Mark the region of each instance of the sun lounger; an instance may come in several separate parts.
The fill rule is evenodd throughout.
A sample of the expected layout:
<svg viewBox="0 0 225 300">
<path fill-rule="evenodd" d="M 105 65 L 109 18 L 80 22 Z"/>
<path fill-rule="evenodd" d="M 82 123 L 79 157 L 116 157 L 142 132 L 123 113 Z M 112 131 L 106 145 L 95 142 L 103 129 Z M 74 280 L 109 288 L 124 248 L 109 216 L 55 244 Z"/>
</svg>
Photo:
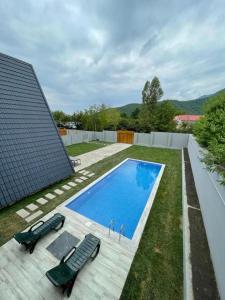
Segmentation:
<svg viewBox="0 0 225 300">
<path fill-rule="evenodd" d="M 87 262 L 90 259 L 94 260 L 99 253 L 100 245 L 100 239 L 91 234 L 88 234 L 78 247 L 78 248 L 74 247 L 63 257 L 59 265 L 53 268 L 46 273 L 46 275 L 51 282 L 57 287 L 61 287 L 63 289 L 63 293 L 67 292 L 66 293 L 68 297 L 70 296 L 76 279 L 79 272 L 84 266 Z"/>
<path fill-rule="evenodd" d="M 65 218 L 64 216 L 58 213 L 56 213 L 56 214 L 45 222 L 41 220 L 42 221 L 39 221 L 30 228 L 28 232 L 24 232 L 16 233 L 14 236 L 17 242 L 25 246 L 26 250 L 28 250 L 28 248 L 31 254 L 33 252 L 36 245 L 39 240 L 53 230 L 57 231 L 62 228 L 64 224 Z"/>
</svg>

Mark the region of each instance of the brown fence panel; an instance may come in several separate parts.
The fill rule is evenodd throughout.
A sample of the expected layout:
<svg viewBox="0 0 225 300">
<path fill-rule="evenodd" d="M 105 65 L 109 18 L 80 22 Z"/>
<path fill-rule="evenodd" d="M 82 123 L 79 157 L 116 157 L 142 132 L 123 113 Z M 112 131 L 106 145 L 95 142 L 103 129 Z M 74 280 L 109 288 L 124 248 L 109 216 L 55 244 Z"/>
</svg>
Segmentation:
<svg viewBox="0 0 225 300">
<path fill-rule="evenodd" d="M 122 143 L 124 143 L 133 144 L 134 140 L 134 132 L 132 131 L 127 131 L 119 130 L 121 131 L 117 131 L 117 142 Z"/>
<path fill-rule="evenodd" d="M 60 136 L 68 135 L 67 134 L 67 129 L 63 128 L 59 128 L 59 132 Z"/>
</svg>

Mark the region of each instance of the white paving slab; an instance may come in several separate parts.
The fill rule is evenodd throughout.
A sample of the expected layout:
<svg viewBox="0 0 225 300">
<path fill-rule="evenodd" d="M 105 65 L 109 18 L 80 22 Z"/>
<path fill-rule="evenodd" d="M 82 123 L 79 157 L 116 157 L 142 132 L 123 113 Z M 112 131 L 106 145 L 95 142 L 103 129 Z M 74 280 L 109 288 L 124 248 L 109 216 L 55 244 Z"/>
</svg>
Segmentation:
<svg viewBox="0 0 225 300">
<path fill-rule="evenodd" d="M 26 218 L 30 213 L 30 212 L 24 209 L 21 209 L 17 211 L 16 214 L 18 215 L 22 218 Z"/>
<path fill-rule="evenodd" d="M 81 165 L 75 167 L 75 170 L 78 171 L 80 170 L 85 171 L 84 169 L 95 163 L 115 154 L 130 147 L 132 145 L 128 144 L 120 143 L 115 143 L 93 151 L 77 156 L 76 155 L 76 159 L 81 159 Z M 71 157 L 72 159 L 74 158 L 72 157 Z"/>
<path fill-rule="evenodd" d="M 36 211 L 34 210 L 38 209 L 38 206 L 32 203 L 30 204 L 25 207 L 31 211 Z"/>
<path fill-rule="evenodd" d="M 78 179 L 73 180 L 78 183 L 82 183 L 84 181 L 82 179 L 76 178 Z"/>
<path fill-rule="evenodd" d="M 49 193 L 45 195 L 46 198 L 50 200 L 54 199 L 56 196 L 51 193 Z"/>
<path fill-rule="evenodd" d="M 85 176 L 91 172 L 89 171 L 87 171 L 82 174 L 85 175 Z"/>
<path fill-rule="evenodd" d="M 72 186 L 70 187 L 75 187 L 77 184 L 73 182 L 68 182 L 68 185 Z"/>
<path fill-rule="evenodd" d="M 79 177 L 83 180 L 87 180 L 88 178 L 84 176 Z"/>
<path fill-rule="evenodd" d="M 44 211 L 39 210 L 38 211 L 34 213 L 25 219 L 26 222 L 28 223 L 35 219 L 44 213 L 42 212 Z"/>
<path fill-rule="evenodd" d="M 86 176 L 91 177 L 95 175 L 95 173 L 91 173 Z"/>
<path fill-rule="evenodd" d="M 83 174 L 87 171 L 86 170 L 83 170 L 79 171 L 79 173 Z"/>
<path fill-rule="evenodd" d="M 55 192 L 57 195 L 61 195 L 65 192 L 59 189 L 55 189 L 57 190 L 54 190 L 54 194 Z"/>
<path fill-rule="evenodd" d="M 40 198 L 35 201 L 42 205 L 44 205 L 49 201 L 43 198 Z"/>
<path fill-rule="evenodd" d="M 72 188 L 68 185 L 64 185 L 61 187 L 65 190 L 68 190 Z"/>
</svg>

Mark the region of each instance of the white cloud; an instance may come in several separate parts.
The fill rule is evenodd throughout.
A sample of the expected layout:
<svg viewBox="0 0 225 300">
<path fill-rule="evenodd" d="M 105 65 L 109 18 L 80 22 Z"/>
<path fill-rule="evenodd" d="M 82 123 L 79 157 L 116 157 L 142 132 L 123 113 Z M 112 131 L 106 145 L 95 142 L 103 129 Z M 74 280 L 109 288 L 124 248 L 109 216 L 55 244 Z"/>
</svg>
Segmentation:
<svg viewBox="0 0 225 300">
<path fill-rule="evenodd" d="M 69 113 L 95 103 L 104 103 L 115 106 L 136 101 L 140 101 L 141 91 L 145 82 L 156 75 L 160 78 L 164 92 L 164 98 L 189 99 L 213 92 L 224 87 L 225 77 L 225 3 L 221 1 L 184 1 L 172 0 L 167 7 L 165 1 L 133 0 L 121 1 L 117 0 L 67 1 L 46 0 L 34 1 L 36 0 L 0 2 L 0 48 L 2 52 L 25 60 L 33 64 L 42 85 L 51 108 L 64 110 Z"/>
</svg>

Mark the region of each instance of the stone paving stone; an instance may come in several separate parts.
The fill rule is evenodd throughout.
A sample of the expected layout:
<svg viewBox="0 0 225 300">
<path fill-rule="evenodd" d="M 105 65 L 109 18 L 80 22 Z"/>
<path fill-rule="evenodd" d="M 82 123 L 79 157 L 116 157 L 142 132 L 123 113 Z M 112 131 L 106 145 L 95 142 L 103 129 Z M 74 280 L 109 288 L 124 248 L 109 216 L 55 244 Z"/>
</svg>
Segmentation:
<svg viewBox="0 0 225 300">
<path fill-rule="evenodd" d="M 21 218 L 25 218 L 31 213 L 29 212 L 28 211 L 24 209 L 21 209 L 17 211 L 16 214 L 19 215 Z"/>
<path fill-rule="evenodd" d="M 76 184 L 72 182 L 68 182 L 68 185 L 72 186 L 70 187 L 75 187 L 76 185 Z"/>
<path fill-rule="evenodd" d="M 25 220 L 27 223 L 33 220 L 43 214 L 43 211 L 39 210 L 38 211 L 34 213 L 25 219 Z"/>
<path fill-rule="evenodd" d="M 49 193 L 45 195 L 45 197 L 51 200 L 55 198 L 56 196 L 50 193 Z"/>
<path fill-rule="evenodd" d="M 32 204 L 30 204 L 25 207 L 32 211 L 36 210 L 37 208 L 38 210 L 38 206 L 34 204 L 30 203 Z"/>
<path fill-rule="evenodd" d="M 86 176 L 91 177 L 95 175 L 95 173 L 91 173 Z"/>
<path fill-rule="evenodd" d="M 79 177 L 83 180 L 87 180 L 88 178 L 84 176 Z"/>
<path fill-rule="evenodd" d="M 35 201 L 42 205 L 46 204 L 46 203 L 49 201 L 43 198 L 40 198 Z"/>
<path fill-rule="evenodd" d="M 85 176 L 91 172 L 89 171 L 87 171 L 82 174 L 85 175 Z"/>
<path fill-rule="evenodd" d="M 82 183 L 83 181 L 83 180 L 78 178 L 78 179 L 73 180 L 78 183 Z"/>
<path fill-rule="evenodd" d="M 61 195 L 65 192 L 59 189 L 55 189 L 57 190 L 54 190 L 54 194 L 55 192 L 57 195 Z"/>
<path fill-rule="evenodd" d="M 82 170 L 78 172 L 82 174 L 85 172 L 86 172 L 86 170 Z"/>
<path fill-rule="evenodd" d="M 72 188 L 71 187 L 67 185 L 63 185 L 62 187 L 64 190 L 68 190 Z"/>
</svg>

